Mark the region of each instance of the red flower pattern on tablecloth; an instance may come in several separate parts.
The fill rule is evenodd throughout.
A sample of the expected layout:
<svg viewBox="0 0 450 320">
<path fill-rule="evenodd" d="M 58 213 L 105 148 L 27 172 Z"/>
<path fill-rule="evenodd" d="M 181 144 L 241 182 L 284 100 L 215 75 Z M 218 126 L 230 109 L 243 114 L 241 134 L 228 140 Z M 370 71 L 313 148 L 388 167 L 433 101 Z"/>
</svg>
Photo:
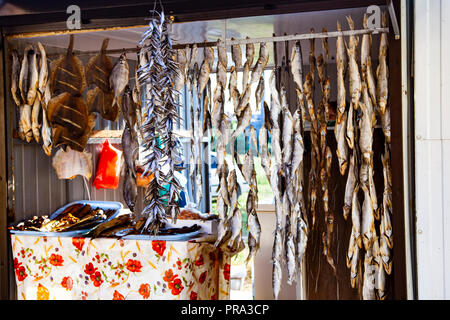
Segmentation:
<svg viewBox="0 0 450 320">
<path fill-rule="evenodd" d="M 198 296 L 197 298 L 197 293 L 193 291 L 191 291 L 190 298 L 190 300 L 197 300 Z"/>
<path fill-rule="evenodd" d="M 227 262 L 224 266 L 223 274 L 225 279 L 225 280 L 229 281 L 230 275 L 230 266 Z"/>
<path fill-rule="evenodd" d="M 203 257 L 201 254 L 200 257 L 193 263 L 197 266 L 202 266 L 204 263 Z"/>
<path fill-rule="evenodd" d="M 207 271 L 205 271 L 200 275 L 199 279 L 199 283 L 202 284 L 203 284 L 203 283 L 205 280 L 207 275 Z"/>
<path fill-rule="evenodd" d="M 151 288 L 149 284 L 143 284 L 145 283 L 141 284 L 139 289 L 139 293 L 144 299 L 148 299 L 150 295 L 150 292 Z"/>
<path fill-rule="evenodd" d="M 113 294 L 113 299 L 111 300 L 125 300 L 124 296 L 121 294 L 116 290 L 115 290 Z"/>
<path fill-rule="evenodd" d="M 94 268 L 93 264 L 91 263 L 89 263 L 85 265 L 85 267 L 84 272 L 89 275 L 92 275 L 95 271 L 96 273 L 97 268 Z"/>
<path fill-rule="evenodd" d="M 63 266 L 63 263 L 64 261 L 61 255 L 53 254 L 52 254 L 49 259 L 49 263 L 53 265 L 54 266 Z"/>
<path fill-rule="evenodd" d="M 80 251 L 82 251 L 82 249 L 84 245 L 85 241 L 85 239 L 81 237 L 73 237 L 72 240 L 72 244 Z"/>
<path fill-rule="evenodd" d="M 166 248 L 166 241 L 155 240 L 153 241 L 152 242 L 152 247 L 155 252 L 160 256 L 162 256 L 163 255 Z"/>
<path fill-rule="evenodd" d="M 165 271 L 165 276 L 163 278 L 164 281 L 169 282 L 173 281 L 177 276 L 176 273 L 174 276 L 172 269 L 168 269 L 170 270 Z"/>
<path fill-rule="evenodd" d="M 171 291 L 173 295 L 179 295 L 180 293 L 184 288 L 182 285 L 181 280 L 177 278 L 172 282 L 168 283 L 168 286 Z"/>
<path fill-rule="evenodd" d="M 66 288 L 67 291 L 70 291 L 73 287 L 73 281 L 71 277 L 65 277 L 63 278 L 61 283 L 62 287 Z"/>
<path fill-rule="evenodd" d="M 90 275 L 90 278 L 93 283 L 95 287 L 99 287 L 103 282 L 103 280 L 100 272 L 96 271 L 96 272 Z"/>
<path fill-rule="evenodd" d="M 129 271 L 134 272 L 141 272 L 142 265 L 141 265 L 140 261 L 136 260 L 129 259 L 126 264 L 126 267 Z"/>
<path fill-rule="evenodd" d="M 26 272 L 25 267 L 20 265 L 16 270 L 16 273 L 18 281 L 22 281 L 28 276 Z"/>
</svg>

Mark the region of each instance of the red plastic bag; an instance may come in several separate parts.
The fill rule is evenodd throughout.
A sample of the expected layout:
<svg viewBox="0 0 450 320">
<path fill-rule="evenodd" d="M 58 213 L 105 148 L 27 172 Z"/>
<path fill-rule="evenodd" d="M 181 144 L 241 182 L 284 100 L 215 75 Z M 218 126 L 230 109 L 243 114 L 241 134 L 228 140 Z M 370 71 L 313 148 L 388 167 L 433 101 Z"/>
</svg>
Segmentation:
<svg viewBox="0 0 450 320">
<path fill-rule="evenodd" d="M 120 170 L 122 151 L 119 150 L 113 147 L 108 140 L 105 140 L 100 151 L 96 175 L 92 185 L 98 189 L 102 188 L 107 189 L 117 189 L 119 182 L 120 174 Z"/>
</svg>

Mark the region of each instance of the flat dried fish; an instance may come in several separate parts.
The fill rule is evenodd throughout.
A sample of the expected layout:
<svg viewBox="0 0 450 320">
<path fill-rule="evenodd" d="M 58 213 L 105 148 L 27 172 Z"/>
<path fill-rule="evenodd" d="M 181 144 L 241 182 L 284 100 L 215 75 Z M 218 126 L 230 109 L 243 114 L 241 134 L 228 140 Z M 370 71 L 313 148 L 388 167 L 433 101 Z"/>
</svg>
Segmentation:
<svg viewBox="0 0 450 320">
<path fill-rule="evenodd" d="M 120 114 L 120 108 L 117 103 L 113 103 L 114 99 L 114 95 L 112 91 L 105 92 L 98 87 L 88 90 L 86 94 L 86 104 L 88 108 L 89 112 L 97 112 L 104 119 L 112 121 L 117 121 Z"/>
<path fill-rule="evenodd" d="M 88 62 L 85 67 L 86 79 L 88 86 L 94 84 L 105 92 L 110 91 L 110 84 L 109 79 L 113 68 L 113 64 L 109 58 L 106 54 L 107 47 L 109 42 L 109 38 L 105 38 L 102 43 L 102 46 L 99 54 L 91 58 Z"/>
<path fill-rule="evenodd" d="M 74 45 L 74 36 L 70 34 L 70 42 L 66 54 L 61 56 L 58 60 L 52 62 L 51 66 L 50 81 L 52 97 L 60 94 L 64 92 L 67 92 L 73 95 L 81 94 L 86 86 L 86 81 L 84 68 L 80 59 L 74 55 L 73 51 Z"/>
</svg>

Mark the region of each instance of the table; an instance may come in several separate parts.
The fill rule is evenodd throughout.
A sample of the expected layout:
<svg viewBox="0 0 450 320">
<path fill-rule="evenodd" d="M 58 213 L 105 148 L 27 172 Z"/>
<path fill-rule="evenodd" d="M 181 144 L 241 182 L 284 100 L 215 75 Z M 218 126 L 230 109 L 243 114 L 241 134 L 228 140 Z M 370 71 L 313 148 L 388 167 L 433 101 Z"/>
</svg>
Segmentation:
<svg viewBox="0 0 450 320">
<path fill-rule="evenodd" d="M 128 240 L 108 238 L 58 237 L 51 237 L 11 234 L 11 240 L 18 299 L 46 300 L 59 299 L 77 299 L 86 300 L 90 299 L 119 300 L 130 299 L 159 300 L 202 300 L 229 299 L 229 288 L 230 258 L 219 249 L 208 243 L 198 243 L 191 241 L 168 241 Z"/>
</svg>

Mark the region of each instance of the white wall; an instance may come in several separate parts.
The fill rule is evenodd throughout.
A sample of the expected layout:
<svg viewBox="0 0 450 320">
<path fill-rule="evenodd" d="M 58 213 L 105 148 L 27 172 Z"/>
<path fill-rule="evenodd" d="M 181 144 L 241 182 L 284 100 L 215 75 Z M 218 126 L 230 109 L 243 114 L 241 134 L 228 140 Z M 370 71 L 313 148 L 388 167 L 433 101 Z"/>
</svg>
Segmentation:
<svg viewBox="0 0 450 320">
<path fill-rule="evenodd" d="M 415 15 L 414 39 L 415 117 L 415 136 L 416 204 L 417 215 L 416 226 L 417 255 L 418 299 L 450 299 L 450 0 L 416 0 L 414 9 Z"/>
</svg>

